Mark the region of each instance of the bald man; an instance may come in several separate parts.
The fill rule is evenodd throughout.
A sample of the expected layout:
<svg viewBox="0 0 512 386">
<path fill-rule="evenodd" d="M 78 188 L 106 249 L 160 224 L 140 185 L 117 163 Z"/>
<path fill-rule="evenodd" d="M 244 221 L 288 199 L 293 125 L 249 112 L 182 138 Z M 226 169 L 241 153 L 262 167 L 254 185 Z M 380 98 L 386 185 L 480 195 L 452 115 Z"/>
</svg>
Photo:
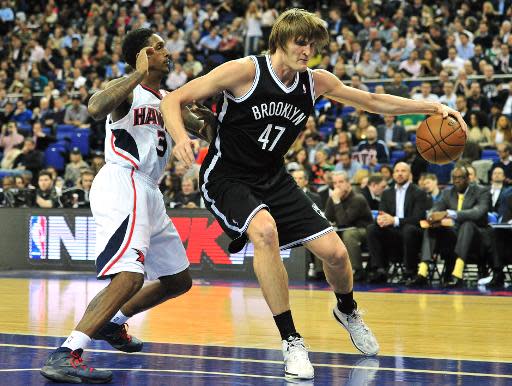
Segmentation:
<svg viewBox="0 0 512 386">
<path fill-rule="evenodd" d="M 402 259 L 406 270 L 402 281 L 414 277 L 419 261 L 419 254 L 421 246 L 421 229 L 418 222 L 425 218 L 426 211 L 430 206 L 430 202 L 425 192 L 411 182 L 411 169 L 407 163 L 400 162 L 395 165 L 393 171 L 394 187 L 383 192 L 379 208 L 379 214 L 375 222 L 367 227 L 368 246 L 370 253 L 370 268 L 369 283 L 386 283 L 387 279 L 388 264 L 392 260 Z"/>
</svg>

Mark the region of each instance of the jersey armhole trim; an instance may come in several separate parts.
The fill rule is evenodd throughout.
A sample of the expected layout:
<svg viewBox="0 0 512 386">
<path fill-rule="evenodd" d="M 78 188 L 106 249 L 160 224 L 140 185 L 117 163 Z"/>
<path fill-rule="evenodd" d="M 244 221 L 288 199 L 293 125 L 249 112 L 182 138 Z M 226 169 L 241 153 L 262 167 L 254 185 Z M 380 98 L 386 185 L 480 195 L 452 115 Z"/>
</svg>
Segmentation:
<svg viewBox="0 0 512 386">
<path fill-rule="evenodd" d="M 249 56 L 250 60 L 251 58 L 254 63 L 255 67 L 255 76 L 251 87 L 248 92 L 244 95 L 240 97 L 234 97 L 229 91 L 225 90 L 224 93 L 226 97 L 232 100 L 237 103 L 240 103 L 244 101 L 250 97 L 256 88 L 258 84 L 260 76 L 260 70 L 259 65 L 257 59 L 253 56 Z"/>
<path fill-rule="evenodd" d="M 314 75 L 312 70 L 308 68 L 308 72 L 310 84 L 310 89 L 312 100 L 313 106 L 315 103 L 316 99 L 315 86 L 314 79 Z"/>
</svg>

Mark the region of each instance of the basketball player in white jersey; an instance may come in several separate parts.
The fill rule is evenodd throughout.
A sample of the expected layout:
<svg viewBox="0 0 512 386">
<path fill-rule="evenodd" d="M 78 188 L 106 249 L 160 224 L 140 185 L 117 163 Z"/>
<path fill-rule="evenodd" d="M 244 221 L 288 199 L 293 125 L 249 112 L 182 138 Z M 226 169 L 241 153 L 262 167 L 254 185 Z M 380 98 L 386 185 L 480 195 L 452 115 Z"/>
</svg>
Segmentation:
<svg viewBox="0 0 512 386">
<path fill-rule="evenodd" d="M 188 269 L 189 263 L 178 233 L 167 215 L 162 197 L 157 185 L 167 163 L 171 149 L 171 140 L 165 129 L 159 106 L 162 96 L 159 86 L 162 79 L 169 71 L 169 54 L 161 38 L 148 29 L 139 29 L 128 33 L 123 42 L 123 54 L 127 62 L 135 69 L 131 75 L 109 82 L 104 89 L 93 95 L 89 103 L 89 112 L 95 120 L 107 117 L 105 149 L 106 165 L 100 170 L 93 183 L 90 195 L 91 208 L 96 224 L 96 265 L 98 279 L 111 279 L 110 284 L 92 300 L 78 325 L 61 347 L 51 354 L 41 372 L 43 376 L 57 382 L 84 383 L 104 383 L 112 380 L 112 372 L 87 367 L 80 356 L 92 339 L 107 340 L 113 347 L 126 352 L 136 352 L 142 350 L 142 341 L 127 334 L 125 323 L 129 317 L 186 292 L 191 288 L 192 282 Z M 186 127 L 197 131 L 203 127 L 203 122 L 184 108 Z M 145 273 L 151 281 L 143 286 Z"/>
</svg>

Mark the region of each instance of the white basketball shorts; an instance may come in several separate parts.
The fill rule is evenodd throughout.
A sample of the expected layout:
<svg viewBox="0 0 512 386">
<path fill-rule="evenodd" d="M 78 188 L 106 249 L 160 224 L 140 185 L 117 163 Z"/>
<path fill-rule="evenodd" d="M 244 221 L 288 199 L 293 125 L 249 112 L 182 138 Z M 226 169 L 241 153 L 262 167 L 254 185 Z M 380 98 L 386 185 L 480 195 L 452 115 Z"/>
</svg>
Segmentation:
<svg viewBox="0 0 512 386">
<path fill-rule="evenodd" d="M 167 214 L 161 193 L 156 183 L 148 176 L 135 170 L 108 163 L 102 168 L 94 179 L 90 194 L 90 205 L 96 225 L 96 265 L 98 278 L 106 278 L 120 272 L 134 272 L 146 274 L 148 279 L 153 280 L 163 276 L 173 275 L 184 271 L 189 265 L 185 250 L 176 229 Z"/>
</svg>

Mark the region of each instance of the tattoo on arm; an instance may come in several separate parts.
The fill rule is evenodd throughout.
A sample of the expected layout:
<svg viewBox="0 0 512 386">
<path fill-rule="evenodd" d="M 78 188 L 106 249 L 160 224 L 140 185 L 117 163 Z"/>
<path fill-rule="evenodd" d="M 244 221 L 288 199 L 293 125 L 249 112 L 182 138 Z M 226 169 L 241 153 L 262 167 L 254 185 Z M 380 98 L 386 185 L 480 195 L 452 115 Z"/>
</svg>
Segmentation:
<svg viewBox="0 0 512 386">
<path fill-rule="evenodd" d="M 97 92 L 91 98 L 88 105 L 88 113 L 96 120 L 102 119 L 117 108 L 127 97 L 133 90 L 144 78 L 144 74 L 134 71 L 130 76 L 118 79 L 110 83 L 105 89 Z"/>
<path fill-rule="evenodd" d="M 196 115 L 195 115 L 186 107 L 182 109 L 182 114 L 185 127 L 185 128 L 193 131 L 197 131 L 201 129 L 203 126 L 203 121 L 199 120 Z"/>
</svg>

